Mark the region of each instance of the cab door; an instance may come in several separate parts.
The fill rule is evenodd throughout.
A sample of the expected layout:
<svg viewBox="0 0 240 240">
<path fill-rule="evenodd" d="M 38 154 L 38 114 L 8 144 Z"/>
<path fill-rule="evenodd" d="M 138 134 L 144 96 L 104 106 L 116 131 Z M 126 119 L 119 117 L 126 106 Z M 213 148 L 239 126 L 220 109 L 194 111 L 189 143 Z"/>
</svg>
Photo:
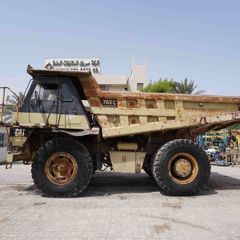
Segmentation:
<svg viewBox="0 0 240 240">
<path fill-rule="evenodd" d="M 68 128 L 73 128 L 90 129 L 90 125 L 83 105 L 81 100 L 74 87 L 71 81 L 63 80 L 61 82 L 59 87 L 60 91 L 60 98 L 57 100 L 59 101 L 58 108 L 61 108 L 61 116 L 60 118 L 62 122 L 65 118 L 65 127 Z"/>
</svg>

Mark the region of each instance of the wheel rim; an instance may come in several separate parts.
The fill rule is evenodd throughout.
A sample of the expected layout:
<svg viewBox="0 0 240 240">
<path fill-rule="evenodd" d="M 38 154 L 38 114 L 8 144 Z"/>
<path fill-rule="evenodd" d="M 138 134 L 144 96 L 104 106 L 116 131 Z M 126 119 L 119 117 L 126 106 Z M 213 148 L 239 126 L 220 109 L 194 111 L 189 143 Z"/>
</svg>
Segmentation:
<svg viewBox="0 0 240 240">
<path fill-rule="evenodd" d="M 48 179 L 53 183 L 58 185 L 62 185 L 67 184 L 73 180 L 76 177 L 78 169 L 77 161 L 76 160 L 71 154 L 63 152 L 59 152 L 50 156 L 47 161 L 45 167 L 45 173 Z"/>
<path fill-rule="evenodd" d="M 187 184 L 192 182 L 196 177 L 198 173 L 198 164 L 196 158 L 190 154 L 186 153 L 177 153 L 171 158 L 168 164 L 168 169 L 170 177 L 177 183 L 180 184 Z"/>
</svg>

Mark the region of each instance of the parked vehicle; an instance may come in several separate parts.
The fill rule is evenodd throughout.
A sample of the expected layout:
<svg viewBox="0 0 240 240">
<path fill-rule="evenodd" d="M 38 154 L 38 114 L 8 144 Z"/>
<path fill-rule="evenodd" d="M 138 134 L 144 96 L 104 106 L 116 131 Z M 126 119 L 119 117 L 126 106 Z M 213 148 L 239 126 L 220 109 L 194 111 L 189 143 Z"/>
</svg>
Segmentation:
<svg viewBox="0 0 240 240">
<path fill-rule="evenodd" d="M 95 170 L 107 168 L 114 172 L 140 173 L 142 169 L 155 178 L 161 192 L 171 195 L 191 195 L 197 192 L 208 180 L 210 173 L 210 164 L 204 150 L 193 141 L 197 134 L 203 133 L 213 129 L 220 129 L 240 122 L 240 97 L 229 97 L 171 94 L 119 92 L 102 91 L 94 77 L 88 72 L 47 70 L 38 70 L 28 67 L 28 72 L 32 77 L 31 83 L 28 89 L 23 103 L 12 116 L 12 122 L 7 124 L 10 129 L 8 163 L 19 160 L 26 162 L 32 162 L 32 176 L 35 184 L 45 195 L 56 197 L 70 197 L 79 195 L 88 185 Z M 86 109 L 82 103 L 86 99 L 90 104 Z M 2 104 L 3 113 L 6 105 Z M 2 121 L 2 125 L 7 125 Z"/>
</svg>

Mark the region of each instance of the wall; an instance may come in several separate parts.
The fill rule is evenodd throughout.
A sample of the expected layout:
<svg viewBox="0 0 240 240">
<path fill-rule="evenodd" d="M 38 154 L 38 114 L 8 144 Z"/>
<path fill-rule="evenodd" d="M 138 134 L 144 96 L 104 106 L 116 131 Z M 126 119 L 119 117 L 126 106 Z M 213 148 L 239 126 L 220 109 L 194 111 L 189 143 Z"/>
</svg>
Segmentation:
<svg viewBox="0 0 240 240">
<path fill-rule="evenodd" d="M 132 91 L 134 92 L 142 90 L 138 88 L 138 84 L 144 87 L 148 84 L 147 71 L 147 65 L 139 66 L 134 65 L 131 70 L 130 76 L 129 77 L 125 75 L 104 75 L 98 74 L 100 75 L 95 75 L 95 77 L 100 86 L 101 86 L 102 90 L 109 91 Z"/>
<path fill-rule="evenodd" d="M 103 84 L 105 85 L 100 85 L 101 89 L 104 91 L 126 91 L 128 90 L 128 86 L 126 85 L 113 85 L 109 84 L 109 85 L 107 84 Z"/>
<path fill-rule="evenodd" d="M 129 90 L 134 92 L 142 90 L 137 88 L 138 83 L 143 85 L 144 88 L 148 83 L 147 78 L 147 67 L 146 65 L 142 66 L 138 66 L 134 65 L 132 68 L 130 77 L 129 78 Z"/>
</svg>

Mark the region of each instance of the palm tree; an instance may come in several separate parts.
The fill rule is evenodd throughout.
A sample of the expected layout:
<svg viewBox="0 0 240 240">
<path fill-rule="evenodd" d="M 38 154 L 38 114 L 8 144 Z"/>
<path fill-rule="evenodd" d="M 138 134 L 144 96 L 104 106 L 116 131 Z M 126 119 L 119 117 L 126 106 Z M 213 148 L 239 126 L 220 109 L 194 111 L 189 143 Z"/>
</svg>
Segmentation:
<svg viewBox="0 0 240 240">
<path fill-rule="evenodd" d="M 194 90 L 198 87 L 193 80 L 188 81 L 188 79 L 186 78 L 182 81 L 173 83 L 175 84 L 175 91 L 176 93 L 187 94 L 200 94 L 206 92 L 203 90 L 201 90 L 194 93 Z"/>
</svg>

